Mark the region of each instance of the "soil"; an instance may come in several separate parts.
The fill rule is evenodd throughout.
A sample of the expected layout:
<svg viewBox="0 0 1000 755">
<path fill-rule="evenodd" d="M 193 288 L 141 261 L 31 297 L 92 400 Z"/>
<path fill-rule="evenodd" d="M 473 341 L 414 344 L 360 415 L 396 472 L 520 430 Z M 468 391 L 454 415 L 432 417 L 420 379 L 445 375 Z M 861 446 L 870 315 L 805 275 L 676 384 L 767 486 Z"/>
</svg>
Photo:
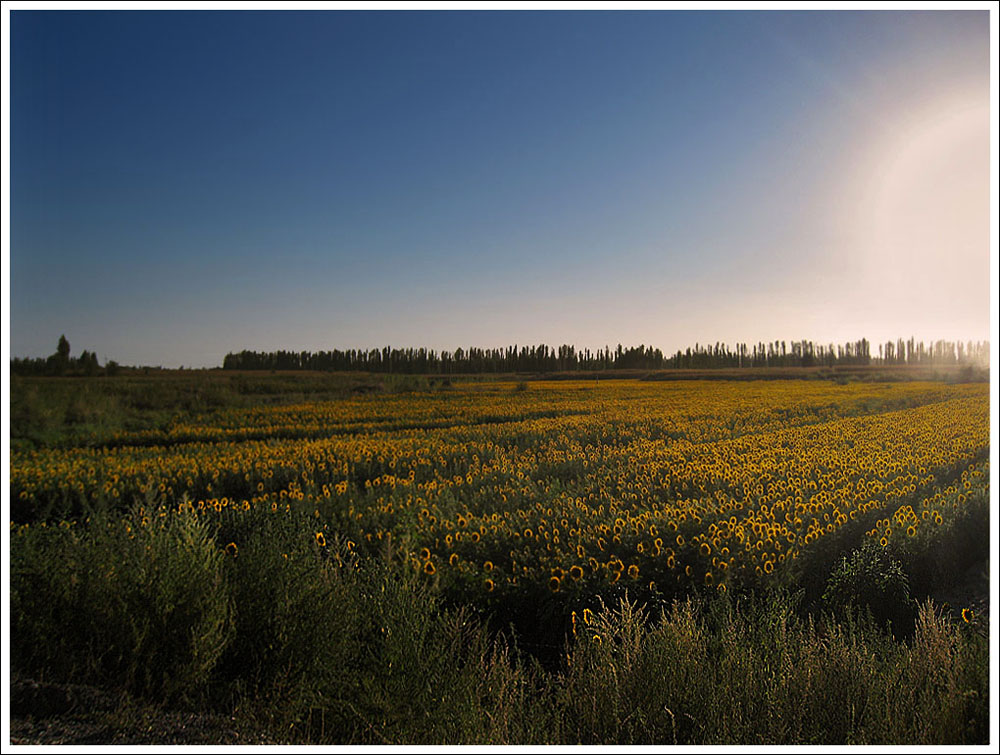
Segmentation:
<svg viewBox="0 0 1000 755">
<path fill-rule="evenodd" d="M 200 713 L 165 710 L 136 702 L 90 686 L 47 683 L 20 678 L 12 680 L 10 691 L 10 745 L 58 745 L 113 744 L 146 745 L 275 744 L 259 732 L 249 731 L 230 717 Z"/>
</svg>

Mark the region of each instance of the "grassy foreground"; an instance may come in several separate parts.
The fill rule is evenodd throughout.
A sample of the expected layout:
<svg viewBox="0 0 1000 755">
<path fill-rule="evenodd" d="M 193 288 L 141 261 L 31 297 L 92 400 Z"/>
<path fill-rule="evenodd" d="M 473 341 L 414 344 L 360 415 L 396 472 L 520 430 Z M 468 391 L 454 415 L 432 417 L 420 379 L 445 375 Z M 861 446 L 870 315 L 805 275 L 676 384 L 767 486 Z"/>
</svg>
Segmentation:
<svg viewBox="0 0 1000 755">
<path fill-rule="evenodd" d="M 623 599 L 616 605 L 574 615 L 560 662 L 548 669 L 517 651 L 514 637 L 489 632 L 482 617 L 468 607 L 445 605 L 439 587 L 420 579 L 390 547 L 381 557 L 359 558 L 336 543 L 317 544 L 301 537 L 309 516 L 264 517 L 249 523 L 240 548 L 219 548 L 210 525 L 192 514 L 177 514 L 144 524 L 139 515 L 78 526 L 22 528 L 15 538 L 12 568 L 12 658 L 19 673 L 122 690 L 167 707 L 236 714 L 246 729 L 267 731 L 273 741 L 345 743 L 984 743 L 988 727 L 987 639 L 981 622 L 945 615 L 928 602 L 920 605 L 912 631 L 898 639 L 856 610 L 814 616 L 797 611 L 796 599 L 780 591 L 742 597 L 691 598 L 652 608 Z"/>
</svg>

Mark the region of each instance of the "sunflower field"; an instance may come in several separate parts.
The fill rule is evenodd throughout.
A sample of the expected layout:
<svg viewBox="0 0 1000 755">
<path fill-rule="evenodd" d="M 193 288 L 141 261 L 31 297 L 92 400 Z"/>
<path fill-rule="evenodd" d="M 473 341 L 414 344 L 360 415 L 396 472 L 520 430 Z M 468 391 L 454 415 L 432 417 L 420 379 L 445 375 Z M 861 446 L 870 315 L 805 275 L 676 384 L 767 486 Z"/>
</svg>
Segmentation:
<svg viewBox="0 0 1000 755">
<path fill-rule="evenodd" d="M 14 449 L 10 461 L 11 550 L 41 555 L 39 530 L 59 531 L 78 542 L 88 528 L 111 528 L 129 540 L 160 542 L 151 532 L 197 531 L 226 571 L 263 570 L 248 560 L 262 558 L 279 569 L 303 557 L 333 569 L 391 558 L 405 583 L 440 597 L 442 606 L 470 610 L 488 627 L 513 629 L 548 666 L 566 662 L 566 642 L 577 642 L 589 659 L 610 629 L 603 606 L 632 601 L 677 612 L 677 600 L 730 600 L 772 589 L 800 588 L 817 601 L 836 559 L 868 542 L 912 568 L 910 581 L 928 591 L 962 539 L 989 515 L 989 385 L 910 382 L 837 384 L 819 381 L 582 381 L 466 383 L 441 389 L 288 404 L 229 407 L 180 415 L 159 427 L 124 430 L 73 445 Z M 227 664 L 226 611 L 216 610 L 202 631 L 212 642 L 192 655 L 192 673 Z M 224 579 L 203 550 L 190 544 L 207 579 Z M 165 681 L 147 682 L 141 689 L 160 689 Z"/>
</svg>

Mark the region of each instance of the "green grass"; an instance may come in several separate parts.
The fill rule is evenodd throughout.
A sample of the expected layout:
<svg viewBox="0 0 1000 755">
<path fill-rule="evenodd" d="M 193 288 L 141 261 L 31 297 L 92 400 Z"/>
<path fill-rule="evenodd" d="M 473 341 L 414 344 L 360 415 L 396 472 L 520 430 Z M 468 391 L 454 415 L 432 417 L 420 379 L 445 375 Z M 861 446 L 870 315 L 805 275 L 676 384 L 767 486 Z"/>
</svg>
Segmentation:
<svg viewBox="0 0 1000 755">
<path fill-rule="evenodd" d="M 175 371 L 145 375 L 139 370 L 113 377 L 33 377 L 11 376 L 10 407 L 11 445 L 13 449 L 52 447 L 101 446 L 119 433 L 166 429 L 178 420 L 225 409 L 341 399 L 361 393 L 392 393 L 447 390 L 457 378 L 356 373 L 238 373 L 218 371 Z"/>
</svg>

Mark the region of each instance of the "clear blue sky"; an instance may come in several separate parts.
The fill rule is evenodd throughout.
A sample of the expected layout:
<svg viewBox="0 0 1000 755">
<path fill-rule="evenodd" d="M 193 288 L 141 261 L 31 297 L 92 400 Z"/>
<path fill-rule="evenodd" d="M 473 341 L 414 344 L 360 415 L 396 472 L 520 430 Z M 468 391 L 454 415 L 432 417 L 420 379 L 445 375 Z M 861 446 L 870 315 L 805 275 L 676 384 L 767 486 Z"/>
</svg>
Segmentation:
<svg viewBox="0 0 1000 755">
<path fill-rule="evenodd" d="M 125 364 L 215 366 L 227 351 L 398 346 L 458 347 L 540 343 L 587 346 L 652 344 L 668 351 L 694 343 L 807 338 L 822 342 L 903 337 L 981 339 L 989 338 L 989 22 L 987 11 L 931 12 L 399 12 L 67 12 L 11 12 L 11 356 L 47 356 L 65 332 L 76 356 L 84 348 Z"/>
</svg>

